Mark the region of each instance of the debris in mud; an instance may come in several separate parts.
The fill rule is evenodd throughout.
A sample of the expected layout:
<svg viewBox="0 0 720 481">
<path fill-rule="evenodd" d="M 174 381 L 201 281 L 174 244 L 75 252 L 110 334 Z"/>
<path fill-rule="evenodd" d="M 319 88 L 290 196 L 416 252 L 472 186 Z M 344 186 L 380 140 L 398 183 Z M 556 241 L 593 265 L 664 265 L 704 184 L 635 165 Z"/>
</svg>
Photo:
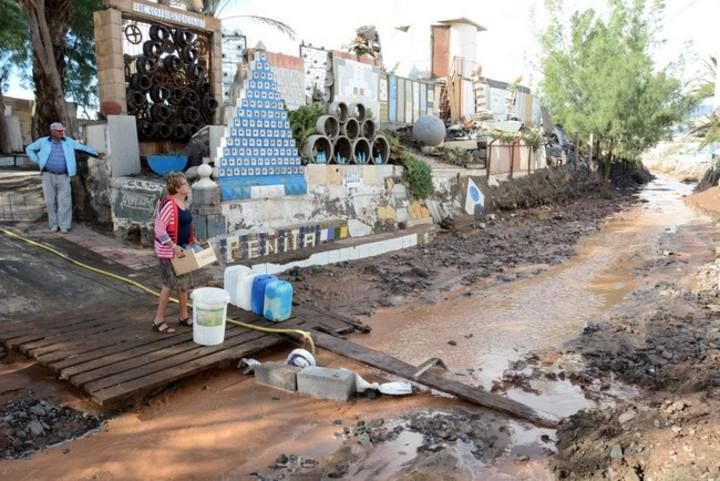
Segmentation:
<svg viewBox="0 0 720 481">
<path fill-rule="evenodd" d="M 543 273 L 548 266 L 560 264 L 575 254 L 575 243 L 582 237 L 598 229 L 602 220 L 638 199 L 620 193 L 606 198 L 592 189 L 576 200 L 509 213 L 489 214 L 482 219 L 468 218 L 456 218 L 453 231 L 444 231 L 431 243 L 383 256 L 326 266 L 292 270 L 285 274 L 297 286 L 295 298 L 300 304 L 305 302 L 345 314 L 360 316 L 372 316 L 378 306 L 389 307 L 412 303 L 421 298 L 423 302 L 434 302 L 439 293 L 472 285 L 485 280 L 501 282 L 509 282 Z M 514 272 L 524 266 L 531 266 L 527 271 Z M 332 283 L 327 283 L 327 278 L 334 278 Z"/>
<path fill-rule="evenodd" d="M 79 437 L 100 427 L 102 422 L 100 418 L 93 417 L 68 407 L 58 405 L 42 400 L 20 400 L 7 402 L 0 410 L 0 457 L 11 459 L 25 457 L 36 451 Z"/>
</svg>

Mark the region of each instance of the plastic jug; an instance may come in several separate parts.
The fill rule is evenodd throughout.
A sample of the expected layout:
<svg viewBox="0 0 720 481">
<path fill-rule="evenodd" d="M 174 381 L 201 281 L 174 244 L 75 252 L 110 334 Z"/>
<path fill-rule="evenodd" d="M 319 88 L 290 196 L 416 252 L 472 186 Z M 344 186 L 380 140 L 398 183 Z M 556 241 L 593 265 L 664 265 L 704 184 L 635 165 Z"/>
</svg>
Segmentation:
<svg viewBox="0 0 720 481">
<path fill-rule="evenodd" d="M 262 316 L 264 311 L 265 289 L 268 283 L 278 280 L 276 276 L 263 274 L 264 275 L 258 275 L 253 279 L 252 288 L 251 309 L 253 313 Z"/>
<path fill-rule="evenodd" d="M 224 340 L 226 320 L 227 308 L 229 297 L 228 293 L 223 289 L 208 287 L 195 289 L 192 293 L 193 313 L 193 341 L 198 344 L 209 346 L 221 344 Z"/>
<path fill-rule="evenodd" d="M 292 313 L 293 286 L 288 282 L 283 280 L 276 280 L 268 283 L 265 288 L 264 307 L 263 316 L 267 319 L 276 322 L 284 321 L 290 318 Z"/>
<path fill-rule="evenodd" d="M 224 288 L 229 294 L 230 303 L 236 306 L 249 310 L 249 300 L 250 298 L 249 292 L 250 288 L 243 282 L 247 276 L 252 275 L 252 270 L 248 267 L 240 265 L 234 265 L 226 268 L 224 272 Z M 247 289 L 248 293 L 244 295 L 243 294 L 244 289 Z M 248 299 L 246 303 L 243 303 L 244 299 Z M 243 307 L 242 303 L 247 305 L 248 307 Z"/>
</svg>

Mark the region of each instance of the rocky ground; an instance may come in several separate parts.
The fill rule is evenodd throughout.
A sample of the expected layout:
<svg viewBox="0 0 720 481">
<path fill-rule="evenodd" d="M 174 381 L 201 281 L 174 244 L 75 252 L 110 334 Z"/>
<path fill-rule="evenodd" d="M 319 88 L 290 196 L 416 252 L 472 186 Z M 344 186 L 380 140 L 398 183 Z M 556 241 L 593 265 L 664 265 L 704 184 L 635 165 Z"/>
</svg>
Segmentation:
<svg viewBox="0 0 720 481">
<path fill-rule="evenodd" d="M 24 399 L 9 401 L 0 407 L 0 458 L 18 458 L 25 457 L 36 451 L 79 437 L 97 429 L 101 426 L 102 420 L 66 406 L 60 406 L 44 400 Z"/>
<path fill-rule="evenodd" d="M 635 269 L 635 275 L 653 278 L 653 284 L 636 290 L 629 299 L 605 318 L 589 323 L 581 335 L 558 351 L 532 354 L 516 364 L 495 387 L 496 392 L 516 386 L 530 391 L 533 380 L 566 378 L 583 389 L 588 398 L 598 399 L 616 383 L 636 387 L 638 395 L 600 408 L 581 411 L 563 421 L 558 432 L 557 452 L 550 460 L 557 479 L 598 480 L 720 480 L 720 302 L 717 291 L 719 267 L 716 263 L 707 264 L 698 272 L 682 273 L 678 267 L 688 263 L 687 254 L 675 251 L 677 233 L 668 233 L 661 242 L 661 250 L 656 258 Z M 712 230 L 688 228 L 687 235 L 717 237 Z M 579 363 L 567 363 L 568 359 L 579 359 Z"/>
</svg>

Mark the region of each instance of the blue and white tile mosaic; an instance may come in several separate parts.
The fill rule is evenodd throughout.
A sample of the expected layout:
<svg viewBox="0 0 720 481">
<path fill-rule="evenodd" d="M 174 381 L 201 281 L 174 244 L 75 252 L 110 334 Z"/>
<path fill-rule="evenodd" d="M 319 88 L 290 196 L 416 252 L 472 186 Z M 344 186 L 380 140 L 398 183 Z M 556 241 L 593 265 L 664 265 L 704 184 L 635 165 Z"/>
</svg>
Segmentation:
<svg viewBox="0 0 720 481">
<path fill-rule="evenodd" d="M 302 195 L 307 193 L 307 185 L 301 160 L 292 135 L 287 112 L 284 107 L 274 74 L 268 62 L 265 52 L 259 52 L 251 65 L 250 74 L 231 121 L 227 128 L 218 167 L 218 179 L 221 189 L 223 200 L 237 200 L 266 197 L 269 192 L 282 193 L 286 195 Z M 276 186 L 269 190 L 267 186 Z"/>
</svg>

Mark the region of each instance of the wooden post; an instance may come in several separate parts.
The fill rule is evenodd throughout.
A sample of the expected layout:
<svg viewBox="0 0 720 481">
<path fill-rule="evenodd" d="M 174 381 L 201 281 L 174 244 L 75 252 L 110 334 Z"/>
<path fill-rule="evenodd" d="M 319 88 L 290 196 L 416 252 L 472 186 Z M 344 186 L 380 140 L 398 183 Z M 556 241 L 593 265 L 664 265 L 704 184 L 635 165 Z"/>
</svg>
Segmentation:
<svg viewBox="0 0 720 481">
<path fill-rule="evenodd" d="M 496 139 L 492 139 L 487 144 L 486 166 L 486 176 L 489 180 L 490 174 L 491 164 L 491 160 L 492 146 Z"/>
<path fill-rule="evenodd" d="M 512 141 L 510 145 L 511 151 L 511 158 L 510 171 L 509 175 L 511 179 L 513 178 L 514 168 L 515 149 L 514 149 L 516 141 Z"/>
</svg>

